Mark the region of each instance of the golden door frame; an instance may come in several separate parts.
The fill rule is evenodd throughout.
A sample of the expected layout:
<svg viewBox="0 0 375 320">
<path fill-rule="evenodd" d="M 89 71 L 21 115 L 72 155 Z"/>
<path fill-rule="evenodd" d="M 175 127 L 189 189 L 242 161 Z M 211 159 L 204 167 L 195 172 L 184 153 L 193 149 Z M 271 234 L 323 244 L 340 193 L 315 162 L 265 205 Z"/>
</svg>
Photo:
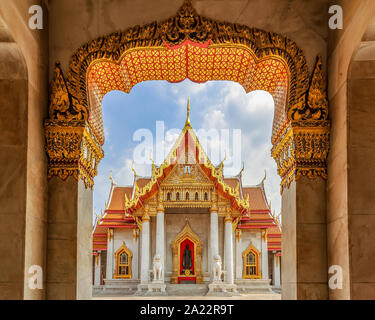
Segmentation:
<svg viewBox="0 0 375 320">
<path fill-rule="evenodd" d="M 180 245 L 184 240 L 188 238 L 190 240 L 194 243 L 194 267 L 196 282 L 198 284 L 203 283 L 202 268 L 201 263 L 202 265 L 202 254 L 203 244 L 199 237 L 192 230 L 187 220 L 184 228 L 182 230 L 171 243 L 172 255 L 173 270 L 172 272 L 171 283 L 178 283 L 178 277 L 182 276 L 180 270 L 180 259 L 179 261 L 180 253 Z"/>
</svg>

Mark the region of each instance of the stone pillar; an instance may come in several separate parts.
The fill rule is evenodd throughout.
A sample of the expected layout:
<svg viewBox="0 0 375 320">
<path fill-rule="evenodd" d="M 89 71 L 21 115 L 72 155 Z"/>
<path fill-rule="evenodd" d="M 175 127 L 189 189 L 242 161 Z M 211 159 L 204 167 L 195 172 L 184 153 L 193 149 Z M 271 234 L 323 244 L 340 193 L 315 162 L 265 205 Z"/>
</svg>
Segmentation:
<svg viewBox="0 0 375 320">
<path fill-rule="evenodd" d="M 327 119 L 328 113 L 328 103 L 326 99 L 326 83 L 321 60 L 318 59 L 311 79 L 305 106 L 292 106 L 288 113 L 291 119 L 284 131 L 275 142 L 272 151 L 272 155 L 278 165 L 278 173 L 281 177 L 282 209 L 282 251 L 283 255 L 281 272 L 282 276 L 282 299 L 328 299 L 327 233 L 326 216 L 326 198 L 327 190 L 326 186 L 327 170 L 326 162 L 329 146 L 330 123 Z M 315 119 L 312 113 L 320 116 Z"/>
<path fill-rule="evenodd" d="M 51 83 L 49 117 L 44 123 L 47 157 L 48 155 L 48 210 L 46 287 L 47 299 L 90 299 L 92 291 L 92 239 L 93 187 L 98 165 L 104 154 L 100 144 L 90 126 L 85 120 L 86 116 L 84 108 L 77 110 L 69 93 L 60 66 L 56 65 L 53 79 Z M 69 111 L 74 109 L 78 112 L 74 115 Z"/>
<path fill-rule="evenodd" d="M 54 176 L 49 182 L 48 224 L 47 237 L 47 259 L 46 278 L 47 286 L 46 291 L 47 295 L 47 299 L 91 299 L 92 281 L 92 199 L 93 194 L 91 188 L 86 188 L 82 180 L 78 181 L 71 176 L 64 181 Z"/>
<path fill-rule="evenodd" d="M 95 263 L 94 280 L 94 285 L 101 285 L 101 253 L 99 252 L 95 257 Z"/>
<path fill-rule="evenodd" d="M 113 266 L 114 256 L 113 229 L 108 229 L 107 238 L 107 256 L 106 275 L 106 279 L 113 279 Z"/>
<path fill-rule="evenodd" d="M 224 248 L 226 276 L 226 282 L 229 284 L 233 284 L 234 282 L 233 265 L 233 241 L 232 222 L 232 218 L 229 212 L 228 212 L 226 216 L 224 221 L 225 225 L 225 248 Z"/>
<path fill-rule="evenodd" d="M 148 214 L 147 210 L 145 207 L 145 212 L 142 219 L 142 228 L 141 249 L 141 284 L 146 284 L 149 282 L 150 256 L 150 218 Z"/>
<path fill-rule="evenodd" d="M 164 282 L 165 262 L 165 243 L 164 214 L 164 209 L 161 204 L 158 206 L 158 210 L 156 220 L 156 255 L 160 255 L 162 263 L 163 263 L 163 280 Z"/>
<path fill-rule="evenodd" d="M 282 248 L 283 258 L 281 261 L 282 266 L 281 270 L 282 276 L 282 299 L 320 299 L 324 300 L 328 299 L 328 282 L 327 249 L 326 206 L 326 182 L 322 179 L 311 179 L 307 177 L 301 177 L 297 181 L 293 181 L 288 189 L 284 190 L 282 197 Z"/>
<path fill-rule="evenodd" d="M 273 285 L 277 287 L 280 287 L 281 282 L 280 279 L 280 256 L 277 255 L 277 253 L 274 254 L 273 265 Z"/>
<path fill-rule="evenodd" d="M 262 269 L 262 279 L 269 279 L 268 260 L 268 256 L 267 237 L 267 231 L 266 229 L 263 233 L 262 231 L 262 238 L 261 257 L 262 261 L 261 265 Z"/>
</svg>

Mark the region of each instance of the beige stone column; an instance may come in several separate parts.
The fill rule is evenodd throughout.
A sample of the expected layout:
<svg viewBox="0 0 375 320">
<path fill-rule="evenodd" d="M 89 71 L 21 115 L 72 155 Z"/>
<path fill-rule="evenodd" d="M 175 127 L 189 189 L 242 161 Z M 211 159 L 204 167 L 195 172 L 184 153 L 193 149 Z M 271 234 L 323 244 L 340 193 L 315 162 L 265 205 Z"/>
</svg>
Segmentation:
<svg viewBox="0 0 375 320">
<path fill-rule="evenodd" d="M 278 166 L 278 173 L 282 179 L 281 185 L 282 199 L 282 269 L 282 299 L 328 299 L 328 285 L 326 203 L 326 189 L 327 167 L 326 162 L 329 146 L 330 123 L 327 119 L 328 109 L 325 88 L 326 83 L 321 62 L 318 58 L 313 74 L 308 95 L 308 102 L 302 109 L 295 106 L 288 112 L 292 120 L 279 137 L 272 150 L 272 154 Z M 312 112 L 316 118 L 312 119 Z"/>
<path fill-rule="evenodd" d="M 29 246 L 24 239 L 27 234 L 27 195 L 30 191 L 26 188 L 29 183 L 27 176 L 31 173 L 27 173 L 28 147 L 28 117 L 29 113 L 28 102 L 28 77 L 24 57 L 5 26 L 0 18 L 0 59 L 1 63 L 0 72 L 0 177 L 1 184 L 0 193 L 0 244 L 0 260 L 0 299 L 22 299 L 24 295 L 24 284 L 28 284 L 27 278 L 32 276 L 25 269 L 25 265 L 29 259 L 43 268 L 44 257 L 40 255 L 39 245 L 44 245 L 43 240 L 45 226 L 40 223 L 38 215 L 33 212 L 33 221 L 38 229 L 32 230 L 35 237 L 34 257 L 27 253 L 25 247 Z M 35 170 L 38 171 L 41 163 L 37 163 Z M 44 197 L 43 193 L 39 195 L 40 199 Z M 43 292 L 43 290 L 36 289 L 35 291 Z M 37 109 L 36 105 L 32 106 Z"/>
<path fill-rule="evenodd" d="M 86 188 L 82 180 L 78 181 L 71 176 L 64 181 L 54 176 L 49 182 L 48 228 L 47 237 L 47 262 L 46 275 L 47 287 L 46 289 L 47 299 L 91 299 L 92 281 L 92 212 L 92 189 Z"/>
<path fill-rule="evenodd" d="M 103 152 L 99 143 L 96 139 L 87 123 L 83 120 L 64 119 L 62 115 L 59 119 L 49 119 L 45 121 L 46 147 L 49 160 L 48 169 L 48 218 L 47 241 L 46 295 L 48 299 L 90 299 L 92 292 L 92 225 L 93 203 L 93 180 L 97 172 L 97 165 L 103 156 Z M 61 81 L 61 72 L 58 68 L 55 73 L 54 81 Z M 50 106 L 50 115 L 54 115 L 53 106 Z M 58 91 L 61 86 L 53 87 L 53 92 Z M 50 101 L 59 101 L 59 96 Z"/>
<path fill-rule="evenodd" d="M 328 283 L 327 248 L 326 219 L 326 182 L 322 179 L 310 179 L 306 177 L 302 177 L 292 182 L 289 188 L 284 190 L 282 196 L 282 252 L 283 258 L 281 259 L 282 267 L 282 295 L 283 299 L 328 299 Z"/>
</svg>

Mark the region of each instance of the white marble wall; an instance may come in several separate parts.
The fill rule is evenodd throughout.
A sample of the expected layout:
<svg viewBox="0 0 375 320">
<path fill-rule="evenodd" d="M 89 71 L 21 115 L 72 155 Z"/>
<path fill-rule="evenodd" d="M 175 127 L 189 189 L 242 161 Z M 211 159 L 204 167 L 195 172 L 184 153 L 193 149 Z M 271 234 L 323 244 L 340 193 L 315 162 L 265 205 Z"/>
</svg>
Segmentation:
<svg viewBox="0 0 375 320">
<path fill-rule="evenodd" d="M 114 275 L 115 267 L 116 267 L 115 256 L 116 251 L 121 247 L 124 241 L 127 247 L 132 253 L 132 279 L 139 279 L 139 257 L 140 237 L 135 242 L 133 235 L 133 230 L 127 229 L 114 229 L 113 247 L 112 266 L 112 275 Z"/>
</svg>

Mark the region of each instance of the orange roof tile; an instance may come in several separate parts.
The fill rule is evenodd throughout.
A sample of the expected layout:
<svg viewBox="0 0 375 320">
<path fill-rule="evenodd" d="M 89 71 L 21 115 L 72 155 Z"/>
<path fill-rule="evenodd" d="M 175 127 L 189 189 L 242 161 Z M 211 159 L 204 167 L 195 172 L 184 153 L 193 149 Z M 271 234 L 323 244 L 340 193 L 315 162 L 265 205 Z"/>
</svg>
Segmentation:
<svg viewBox="0 0 375 320">
<path fill-rule="evenodd" d="M 250 211 L 255 210 L 261 210 L 268 211 L 269 209 L 266 203 L 265 197 L 263 196 L 263 192 L 261 187 L 256 186 L 254 187 L 242 187 L 244 199 L 245 198 L 249 195 L 249 197 Z"/>
<path fill-rule="evenodd" d="M 124 210 L 125 198 L 125 194 L 130 198 L 131 198 L 132 192 L 133 187 L 121 187 L 115 186 L 113 189 L 112 195 L 110 201 L 106 210 Z"/>
</svg>

